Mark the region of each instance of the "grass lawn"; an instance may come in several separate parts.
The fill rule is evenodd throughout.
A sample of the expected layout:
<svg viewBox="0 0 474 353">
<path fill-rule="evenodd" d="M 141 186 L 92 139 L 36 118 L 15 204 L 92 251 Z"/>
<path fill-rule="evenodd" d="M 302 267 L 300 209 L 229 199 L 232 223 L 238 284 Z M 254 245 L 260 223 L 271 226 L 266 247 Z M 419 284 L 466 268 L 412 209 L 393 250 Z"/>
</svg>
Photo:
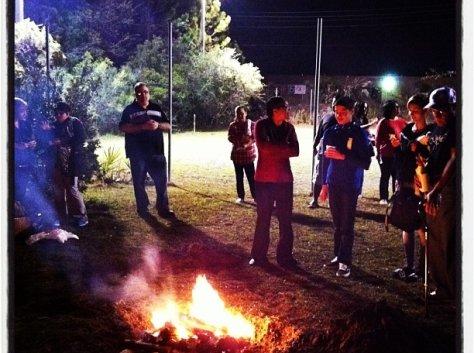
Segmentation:
<svg viewBox="0 0 474 353">
<path fill-rule="evenodd" d="M 376 202 L 379 170 L 375 160 L 366 174 L 363 195 L 358 204 L 354 253 L 353 274 L 350 279 L 342 279 L 323 266 L 332 256 L 332 225 L 328 206 L 313 210 L 307 208 L 310 190 L 312 127 L 297 127 L 301 156 L 291 159 L 295 182 L 293 226 L 295 235 L 294 254 L 302 269 L 295 271 L 284 270 L 275 264 L 275 246 L 278 230 L 276 219 L 272 221 L 272 239 L 268 258 L 275 265 L 265 269 L 248 267 L 247 263 L 252 242 L 256 215 L 254 205 L 235 205 L 234 174 L 226 132 L 173 134 L 170 202 L 179 220 L 169 221 L 158 218 L 146 222 L 136 216 L 133 189 L 130 184 L 90 185 L 85 193 L 90 223 L 84 230 L 70 229 L 80 237 L 62 244 L 47 240 L 28 247 L 21 236 L 15 239 L 12 278 L 14 282 L 12 327 L 15 352 L 121 352 L 125 338 L 136 338 L 136 334 L 149 326 L 147 307 L 157 294 L 172 293 L 180 300 L 188 300 L 197 274 L 205 274 L 227 304 L 237 309 L 257 323 L 270 322 L 265 335 L 248 350 L 254 352 L 375 352 L 383 349 L 388 352 L 455 352 L 456 310 L 450 303 L 431 303 L 428 318 L 424 314 L 423 289 L 421 283 L 409 284 L 390 278 L 392 270 L 404 264 L 399 231 L 392 229 L 387 233 L 384 228 L 384 208 Z M 102 152 L 112 145 L 123 150 L 123 137 L 105 136 L 102 140 Z M 148 191 L 153 201 L 155 190 L 150 186 Z"/>
</svg>

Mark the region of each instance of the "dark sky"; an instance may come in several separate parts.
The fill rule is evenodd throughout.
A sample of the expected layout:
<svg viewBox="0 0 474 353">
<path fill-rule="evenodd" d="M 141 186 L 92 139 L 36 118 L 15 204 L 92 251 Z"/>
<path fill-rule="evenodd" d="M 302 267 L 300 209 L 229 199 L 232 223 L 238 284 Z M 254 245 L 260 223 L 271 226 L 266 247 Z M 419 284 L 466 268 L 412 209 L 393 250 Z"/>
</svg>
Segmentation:
<svg viewBox="0 0 474 353">
<path fill-rule="evenodd" d="M 314 74 L 316 38 L 316 17 L 323 17 L 322 61 L 321 70 L 322 75 L 379 75 L 390 72 L 402 75 L 422 75 L 431 69 L 442 71 L 456 69 L 457 5 L 455 0 L 420 0 L 404 1 L 400 0 L 382 1 L 332 0 L 320 1 L 294 0 L 290 1 L 274 0 L 221 0 L 223 9 L 231 16 L 230 35 L 240 46 L 247 60 L 252 62 L 260 68 L 264 74 Z"/>
</svg>

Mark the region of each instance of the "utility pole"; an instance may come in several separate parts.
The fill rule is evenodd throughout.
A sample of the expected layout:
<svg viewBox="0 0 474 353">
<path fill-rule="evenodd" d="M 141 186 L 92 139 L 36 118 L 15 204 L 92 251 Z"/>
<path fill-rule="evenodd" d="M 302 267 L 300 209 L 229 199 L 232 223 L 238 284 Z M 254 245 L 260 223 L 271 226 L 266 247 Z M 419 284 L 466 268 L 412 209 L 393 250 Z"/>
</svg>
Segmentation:
<svg viewBox="0 0 474 353">
<path fill-rule="evenodd" d="M 322 38 L 322 34 L 323 18 L 317 18 L 316 46 L 315 65 L 314 93 L 313 102 L 314 109 L 313 110 L 313 123 L 314 121 L 313 130 L 313 141 L 316 133 L 318 122 L 319 105 L 320 83 L 320 78 L 321 56 Z M 314 159 L 316 151 L 313 148 L 312 161 L 312 180 L 314 176 Z M 311 188 L 312 191 L 312 185 Z"/>
<path fill-rule="evenodd" d="M 15 22 L 18 22 L 23 20 L 24 18 L 24 1 L 22 0 L 15 0 Z"/>
<path fill-rule="evenodd" d="M 173 65 L 173 41 L 172 30 L 173 28 L 171 20 L 169 23 L 169 43 L 168 50 L 169 54 L 168 83 L 169 110 L 170 129 L 168 133 L 168 184 L 171 184 L 171 139 L 173 127 L 173 105 L 172 107 L 173 99 L 173 71 L 172 73 Z"/>
<path fill-rule="evenodd" d="M 205 53 L 205 42 L 206 38 L 205 23 L 206 5 L 206 0 L 201 0 L 201 28 L 202 46 L 202 52 Z"/>
</svg>

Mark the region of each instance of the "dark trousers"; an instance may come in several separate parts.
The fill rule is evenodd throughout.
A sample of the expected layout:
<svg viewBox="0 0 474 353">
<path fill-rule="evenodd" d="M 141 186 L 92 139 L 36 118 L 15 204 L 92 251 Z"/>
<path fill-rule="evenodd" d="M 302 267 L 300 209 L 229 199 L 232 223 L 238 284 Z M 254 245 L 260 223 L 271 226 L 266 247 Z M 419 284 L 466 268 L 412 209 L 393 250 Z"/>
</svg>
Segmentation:
<svg viewBox="0 0 474 353">
<path fill-rule="evenodd" d="M 55 168 L 53 177 L 54 185 L 54 195 L 57 213 L 63 223 L 67 220 L 67 216 L 80 218 L 87 217 L 86 208 L 82 195 L 78 187 L 78 177 L 63 175 L 60 170 L 56 169 Z"/>
<path fill-rule="evenodd" d="M 352 260 L 352 253 L 354 238 L 354 224 L 358 195 L 357 191 L 347 191 L 334 186 L 329 186 L 329 203 L 333 221 L 334 231 L 334 255 L 338 257 L 338 261 L 350 266 Z"/>
<path fill-rule="evenodd" d="M 394 167 L 394 158 L 390 157 L 381 157 L 379 164 L 381 172 L 380 181 L 379 185 L 380 199 L 388 200 L 389 196 L 389 182 L 391 176 L 392 178 L 392 194 L 395 190 L 395 185 L 396 171 Z"/>
<path fill-rule="evenodd" d="M 276 252 L 278 261 L 285 261 L 292 258 L 293 240 L 294 238 L 291 221 L 293 204 L 293 183 L 275 183 L 255 182 L 256 189 L 257 217 L 254 239 L 251 254 L 252 258 L 259 260 L 266 259 L 270 240 L 270 225 L 274 202 L 276 203 L 276 212 L 279 224 L 279 239 Z"/>
<path fill-rule="evenodd" d="M 234 166 L 236 178 L 236 182 L 237 194 L 239 198 L 244 199 L 245 195 L 243 176 L 244 176 L 244 170 L 246 175 L 250 190 L 252 196 L 255 200 L 256 195 L 255 194 L 255 185 L 254 180 L 255 168 L 253 163 L 248 164 L 244 165 L 234 163 Z"/>
<path fill-rule="evenodd" d="M 137 157 L 130 158 L 131 171 L 137 208 L 138 213 L 146 212 L 148 210 L 149 202 L 148 196 L 145 190 L 145 182 L 147 173 L 150 175 L 155 185 L 156 195 L 156 208 L 160 211 L 165 211 L 169 209 L 167 190 L 167 167 L 166 160 L 164 155 L 155 155 L 141 158 Z"/>
<path fill-rule="evenodd" d="M 435 218 L 427 215 L 428 239 L 427 245 L 428 247 L 428 263 L 431 276 L 435 283 L 438 290 L 452 297 L 455 295 L 455 252 L 456 232 L 456 207 L 455 188 L 454 183 L 448 183 L 444 188 L 440 196 L 440 202 Z"/>
</svg>

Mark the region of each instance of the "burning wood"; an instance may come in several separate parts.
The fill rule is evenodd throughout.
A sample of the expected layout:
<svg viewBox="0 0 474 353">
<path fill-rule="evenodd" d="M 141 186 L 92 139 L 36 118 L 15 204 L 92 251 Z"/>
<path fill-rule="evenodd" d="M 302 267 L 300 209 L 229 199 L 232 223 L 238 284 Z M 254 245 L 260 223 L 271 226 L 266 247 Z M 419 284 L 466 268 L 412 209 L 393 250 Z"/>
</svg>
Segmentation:
<svg viewBox="0 0 474 353">
<path fill-rule="evenodd" d="M 219 353 L 223 352 L 230 353 L 240 353 L 256 339 L 256 329 L 254 324 L 240 313 L 226 307 L 216 290 L 210 285 L 205 276 L 201 275 L 196 278 L 196 283 L 192 291 L 192 301 L 188 304 L 180 304 L 171 299 L 167 299 L 160 305 L 155 305 L 150 315 L 150 320 L 153 327 L 141 335 L 141 339 L 137 341 L 126 340 L 125 345 L 135 353 L 142 352 L 169 352 L 177 353 L 192 352 Z"/>
</svg>

